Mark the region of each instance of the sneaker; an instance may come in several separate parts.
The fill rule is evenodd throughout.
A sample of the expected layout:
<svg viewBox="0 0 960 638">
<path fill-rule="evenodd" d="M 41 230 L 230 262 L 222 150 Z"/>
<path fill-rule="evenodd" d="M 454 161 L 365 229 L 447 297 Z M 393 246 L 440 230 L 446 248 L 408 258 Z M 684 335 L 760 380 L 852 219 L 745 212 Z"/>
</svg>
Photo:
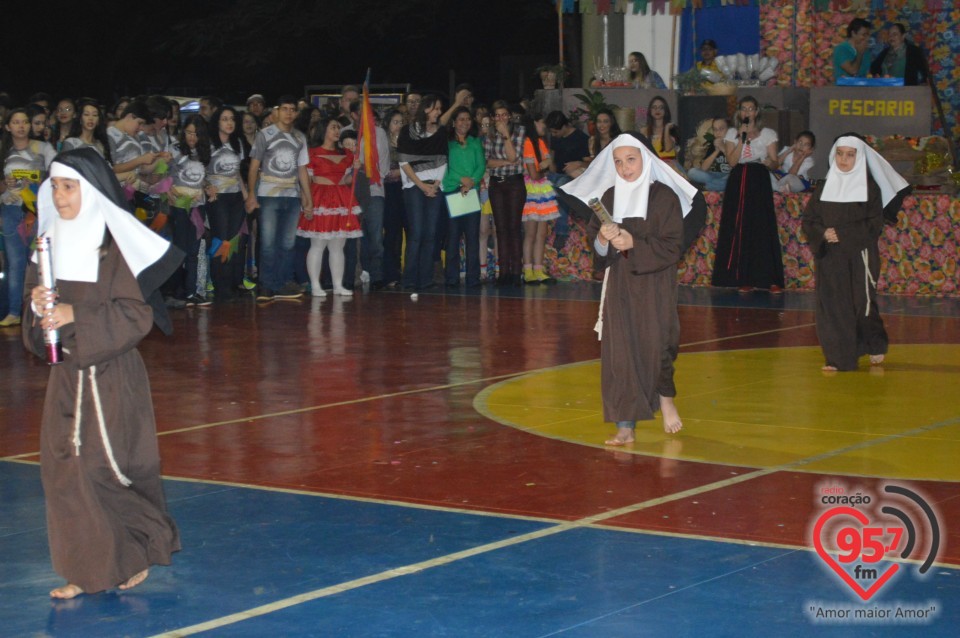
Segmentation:
<svg viewBox="0 0 960 638">
<path fill-rule="evenodd" d="M 293 299 L 298 299 L 303 296 L 304 293 L 302 287 L 298 284 L 292 282 L 288 282 L 275 292 L 274 296 L 278 299 L 288 300 Z"/>
<path fill-rule="evenodd" d="M 192 295 L 186 299 L 186 305 L 191 307 L 193 306 L 202 307 L 211 305 L 212 303 L 208 298 L 196 295 Z"/>
<path fill-rule="evenodd" d="M 246 277 L 245 276 L 243 280 L 242 287 L 246 290 L 251 291 L 256 288 L 256 283 L 252 280 Z"/>
<path fill-rule="evenodd" d="M 537 270 L 535 269 L 534 273 L 539 282 L 539 283 L 547 285 L 555 284 L 556 280 L 548 275 L 545 271 L 541 269 Z"/>
<path fill-rule="evenodd" d="M 17 326 L 21 324 L 21 317 L 9 314 L 0 321 L 0 327 L 10 327 Z"/>
<path fill-rule="evenodd" d="M 271 290 L 266 288 L 260 288 L 258 292 L 256 297 L 256 301 L 265 303 L 274 301 L 275 297 L 275 293 Z"/>
<path fill-rule="evenodd" d="M 214 285 L 212 281 L 208 281 L 205 287 L 207 292 L 210 293 L 215 291 L 215 289 Z"/>
<path fill-rule="evenodd" d="M 366 284 L 370 282 L 370 277 L 369 272 L 364 270 L 365 271 L 361 271 L 360 280 L 363 284 Z"/>
<path fill-rule="evenodd" d="M 187 301 L 178 298 L 172 297 L 167 297 L 165 300 L 165 304 L 167 308 L 174 309 L 182 309 L 188 306 Z"/>
<path fill-rule="evenodd" d="M 782 294 L 783 290 L 780 286 L 776 285 L 771 285 L 769 288 L 769 293 L 772 294 Z"/>
</svg>

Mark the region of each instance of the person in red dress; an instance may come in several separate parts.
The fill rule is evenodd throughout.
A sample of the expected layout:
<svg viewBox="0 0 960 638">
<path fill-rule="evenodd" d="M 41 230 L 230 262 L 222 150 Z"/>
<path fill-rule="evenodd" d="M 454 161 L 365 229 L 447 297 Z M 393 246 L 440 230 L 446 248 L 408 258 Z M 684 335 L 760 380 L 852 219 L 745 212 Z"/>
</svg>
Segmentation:
<svg viewBox="0 0 960 638">
<path fill-rule="evenodd" d="M 318 123 L 310 140 L 308 171 L 311 175 L 312 210 L 304 211 L 298 224 L 297 235 L 310 238 L 311 245 L 306 258 L 312 296 L 323 297 L 327 295 L 321 286 L 320 278 L 323 253 L 327 249 L 334 294 L 351 296 L 353 292 L 343 287 L 344 247 L 347 239 L 361 236 L 362 232 L 358 216 L 361 211 L 352 188 L 353 174 L 357 167 L 354 153 L 339 146 L 340 124 L 334 119 L 326 117 Z"/>
</svg>

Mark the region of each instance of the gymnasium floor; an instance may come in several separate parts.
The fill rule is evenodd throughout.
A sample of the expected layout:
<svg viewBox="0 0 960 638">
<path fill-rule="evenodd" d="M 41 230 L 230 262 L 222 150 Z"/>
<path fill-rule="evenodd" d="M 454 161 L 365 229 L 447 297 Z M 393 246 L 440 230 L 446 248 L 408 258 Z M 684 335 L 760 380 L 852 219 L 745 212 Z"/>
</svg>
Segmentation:
<svg viewBox="0 0 960 638">
<path fill-rule="evenodd" d="M 601 420 L 598 347 L 593 331 L 600 286 L 565 282 L 553 287 L 410 295 L 386 292 L 256 306 L 252 302 L 178 311 L 170 339 L 155 332 L 140 346 L 151 377 L 169 506 L 182 531 L 183 550 L 138 588 L 52 603 L 47 592 L 62 583 L 49 566 L 37 449 L 46 366 L 23 351 L 17 330 L 0 330 L 0 633 L 4 636 L 553 636 L 956 636 L 960 615 L 960 300 L 881 298 L 892 346 L 885 365 L 832 375 L 821 372 L 810 293 L 748 294 L 681 288 L 682 349 L 677 365 L 678 405 L 685 427 L 677 436 L 664 435 L 660 422 L 643 424 L 631 449 L 603 447 L 614 428 Z M 872 502 L 837 513 L 838 495 L 869 495 Z M 910 527 L 917 543 L 904 559 L 895 532 Z M 870 534 L 882 534 L 884 554 L 869 558 Z M 889 485 L 905 488 L 920 501 L 884 490 Z M 866 601 L 861 593 L 872 581 L 879 584 Z"/>
</svg>

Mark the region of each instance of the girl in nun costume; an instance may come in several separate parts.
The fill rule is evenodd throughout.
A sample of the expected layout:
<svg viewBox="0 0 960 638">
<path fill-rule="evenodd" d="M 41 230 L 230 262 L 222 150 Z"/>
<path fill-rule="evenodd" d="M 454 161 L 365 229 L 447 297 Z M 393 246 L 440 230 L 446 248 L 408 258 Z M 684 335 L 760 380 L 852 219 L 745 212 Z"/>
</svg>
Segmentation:
<svg viewBox="0 0 960 638">
<path fill-rule="evenodd" d="M 817 302 L 816 311 L 816 329 L 825 358 L 824 371 L 857 370 L 859 357 L 869 355 L 871 365 L 881 365 L 888 348 L 888 338 L 876 304 L 876 293 L 880 267 L 878 242 L 885 219 L 895 221 L 903 199 L 912 189 L 887 161 L 855 134 L 847 134 L 837 139 L 830 152 L 827 178 L 811 197 L 803 215 L 802 226 L 814 255 Z"/>
<path fill-rule="evenodd" d="M 673 374 L 679 343 L 679 320 L 677 310 L 677 268 L 684 246 L 684 216 L 690 212 L 696 189 L 662 161 L 637 138 L 623 133 L 602 151 L 582 175 L 560 188 L 585 202 L 599 197 L 615 222 L 601 225 L 598 218 L 592 218 L 588 226 L 588 235 L 594 248 L 596 267 L 606 269 L 597 329 L 601 341 L 601 386 L 605 421 L 616 422 L 618 430 L 614 438 L 606 441 L 606 445 L 621 446 L 634 442 L 635 421 L 653 419 L 657 409 L 662 411 L 664 431 L 671 434 L 681 430 L 682 424 L 673 400 L 676 395 Z"/>
<path fill-rule="evenodd" d="M 178 530 L 167 510 L 160 477 L 160 463 L 149 381 L 136 345 L 149 333 L 154 322 L 169 334 L 170 322 L 157 289 L 178 266 L 184 255 L 142 224 L 127 210 L 125 196 L 109 165 L 91 147 L 60 153 L 51 164 L 50 178 L 41 185 L 38 198 L 38 233 L 51 238 L 56 291 L 38 284 L 37 264 L 31 263 L 27 271 L 23 336 L 28 350 L 45 357 L 43 329 L 59 329 L 65 360 L 51 368 L 41 424 L 41 476 L 46 499 L 47 524 L 53 567 L 68 583 L 51 591 L 53 598 L 68 598 L 114 588 L 129 589 L 145 580 L 150 564 L 169 565 L 172 553 L 180 549 Z"/>
</svg>

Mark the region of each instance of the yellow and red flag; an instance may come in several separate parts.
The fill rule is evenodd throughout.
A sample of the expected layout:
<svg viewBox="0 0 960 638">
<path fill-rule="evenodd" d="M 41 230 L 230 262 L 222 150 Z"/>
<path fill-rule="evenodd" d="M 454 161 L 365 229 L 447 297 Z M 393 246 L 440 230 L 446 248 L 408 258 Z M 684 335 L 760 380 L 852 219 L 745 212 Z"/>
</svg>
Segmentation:
<svg viewBox="0 0 960 638">
<path fill-rule="evenodd" d="M 362 101 L 360 130 L 358 136 L 358 145 L 363 158 L 365 172 L 371 184 L 381 184 L 382 182 L 379 172 L 379 157 L 376 139 L 376 123 L 369 97 L 369 82 L 370 74 L 369 69 L 362 90 Z"/>
</svg>

